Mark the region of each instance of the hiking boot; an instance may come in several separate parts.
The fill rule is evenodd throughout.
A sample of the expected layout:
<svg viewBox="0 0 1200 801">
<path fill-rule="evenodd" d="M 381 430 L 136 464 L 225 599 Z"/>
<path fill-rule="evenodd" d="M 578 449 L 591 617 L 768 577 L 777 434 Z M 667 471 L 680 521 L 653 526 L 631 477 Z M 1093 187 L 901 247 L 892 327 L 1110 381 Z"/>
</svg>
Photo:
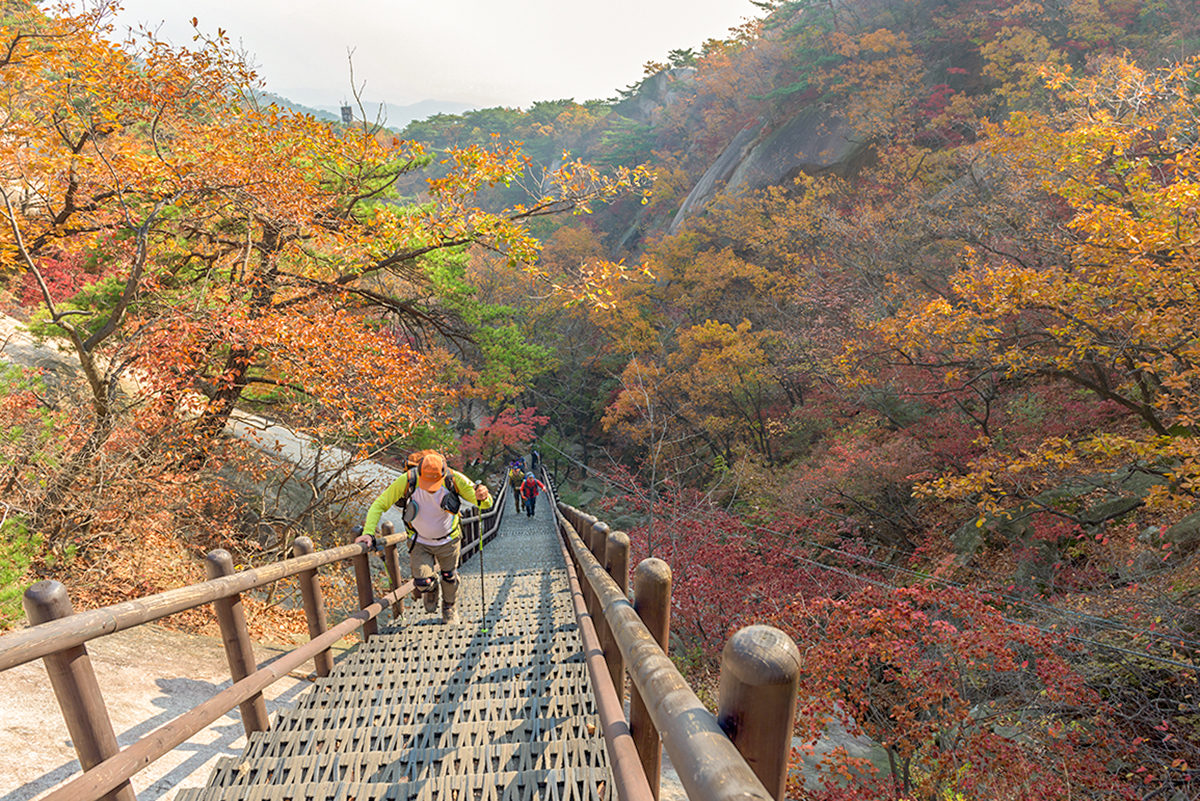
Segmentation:
<svg viewBox="0 0 1200 801">
<path fill-rule="evenodd" d="M 437 609 L 437 593 L 423 593 L 423 598 L 424 608 L 426 612 L 431 613 L 435 612 Z"/>
<path fill-rule="evenodd" d="M 448 625 L 457 624 L 460 619 L 458 614 L 454 606 L 443 605 L 442 612 L 442 617 L 443 623 Z"/>
</svg>

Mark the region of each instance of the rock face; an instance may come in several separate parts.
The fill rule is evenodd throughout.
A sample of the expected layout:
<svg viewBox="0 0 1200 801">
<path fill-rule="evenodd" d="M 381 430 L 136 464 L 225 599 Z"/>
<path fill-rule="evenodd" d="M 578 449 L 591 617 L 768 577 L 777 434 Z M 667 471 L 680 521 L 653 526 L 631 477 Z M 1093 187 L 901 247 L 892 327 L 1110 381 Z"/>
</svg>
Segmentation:
<svg viewBox="0 0 1200 801">
<path fill-rule="evenodd" d="M 685 220 L 701 211 L 719 195 L 737 195 L 769 186 L 790 184 L 800 173 L 849 172 L 866 153 L 867 143 L 854 138 L 848 125 L 815 108 L 807 108 L 780 124 L 764 124 L 746 127 L 738 133 L 692 189 L 681 205 L 669 228 L 670 233 L 676 233 Z"/>
<path fill-rule="evenodd" d="M 1152 488 L 1166 484 L 1161 474 L 1133 468 L 1124 468 L 1108 473 L 1077 477 L 1039 495 L 1031 501 L 1006 511 L 968 520 L 949 537 L 963 564 L 973 560 L 987 544 L 1021 544 L 1028 555 L 1017 563 L 1012 579 L 1019 583 L 1039 584 L 1053 574 L 1052 566 L 1065 557 L 1064 550 L 1070 542 L 1045 540 L 1036 536 L 1032 518 L 1045 509 L 1072 509 L 1073 516 L 1086 533 L 1099 534 L 1112 521 L 1118 521 L 1143 505 Z M 1168 560 L 1187 555 L 1200 546 L 1200 512 L 1196 512 L 1168 528 L 1153 526 L 1139 533 L 1138 542 L 1146 547 L 1133 553 L 1129 562 L 1115 567 L 1120 580 L 1135 581 L 1158 569 Z"/>
<path fill-rule="evenodd" d="M 746 162 L 762 129 L 748 127 L 739 132 L 692 189 L 682 203 L 669 228 L 670 233 L 675 233 L 686 219 L 701 211 L 718 193 L 722 188 L 728 187 L 730 179 L 738 168 Z"/>
<path fill-rule="evenodd" d="M 660 121 L 665 109 L 684 101 L 694 95 L 696 69 L 692 67 L 677 67 L 658 72 L 644 80 L 638 87 L 634 94 L 617 104 L 613 109 L 617 114 L 639 123 L 652 124 Z"/>
</svg>

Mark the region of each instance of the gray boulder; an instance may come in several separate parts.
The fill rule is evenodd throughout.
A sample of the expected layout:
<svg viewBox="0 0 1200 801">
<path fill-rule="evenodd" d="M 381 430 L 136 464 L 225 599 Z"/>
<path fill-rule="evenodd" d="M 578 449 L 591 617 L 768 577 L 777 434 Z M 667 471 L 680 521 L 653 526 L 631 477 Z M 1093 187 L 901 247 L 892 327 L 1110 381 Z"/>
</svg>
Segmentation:
<svg viewBox="0 0 1200 801">
<path fill-rule="evenodd" d="M 1165 544 L 1169 543 L 1176 555 L 1182 555 L 1188 553 L 1200 545 L 1200 511 L 1188 516 L 1161 532 L 1161 543 Z"/>
</svg>

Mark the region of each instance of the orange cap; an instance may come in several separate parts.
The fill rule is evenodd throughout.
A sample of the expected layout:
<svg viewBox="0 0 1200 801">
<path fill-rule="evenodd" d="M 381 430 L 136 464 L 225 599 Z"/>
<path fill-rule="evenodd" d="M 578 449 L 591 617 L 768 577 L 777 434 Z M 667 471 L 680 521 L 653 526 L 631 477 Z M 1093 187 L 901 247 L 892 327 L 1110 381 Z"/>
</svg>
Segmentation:
<svg viewBox="0 0 1200 801">
<path fill-rule="evenodd" d="M 418 486 L 427 491 L 433 491 L 443 479 L 446 469 L 446 463 L 444 457 L 437 453 L 429 453 L 421 459 L 418 475 Z"/>
</svg>

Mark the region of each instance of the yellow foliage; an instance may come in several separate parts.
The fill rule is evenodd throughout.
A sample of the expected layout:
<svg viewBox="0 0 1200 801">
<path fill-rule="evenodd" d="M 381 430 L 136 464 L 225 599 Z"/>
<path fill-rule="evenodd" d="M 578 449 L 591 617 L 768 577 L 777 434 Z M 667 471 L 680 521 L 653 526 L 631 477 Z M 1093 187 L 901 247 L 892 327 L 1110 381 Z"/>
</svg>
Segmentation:
<svg viewBox="0 0 1200 801">
<path fill-rule="evenodd" d="M 1019 176 L 1055 195 L 1068 211 L 1060 243 L 1062 258 L 1032 265 L 992 252 L 963 249 L 959 269 L 948 278 L 947 292 L 929 297 L 910 296 L 896 312 L 870 325 L 874 334 L 902 353 L 938 353 L 947 361 L 987 365 L 1011 377 L 1046 376 L 1071 381 L 1125 408 L 1143 427 L 1142 432 L 1098 434 L 1082 442 L 1050 441 L 1020 456 L 988 456 L 974 464 L 969 475 L 939 479 L 922 490 L 941 496 L 994 495 L 999 487 L 1042 470 L 1054 473 L 1077 463 L 1112 464 L 1121 458 L 1175 466 L 1174 489 L 1187 492 L 1200 485 L 1200 464 L 1193 441 L 1200 415 L 1200 338 L 1194 323 L 1200 316 L 1200 147 L 1194 135 L 1200 115 L 1200 101 L 1193 90 L 1200 59 L 1150 71 L 1122 59 L 1110 59 L 1086 77 L 1050 67 L 1044 75 L 1068 111 L 1053 118 L 1033 111 L 1014 113 L 1004 125 L 990 127 L 987 149 Z M 1019 93 L 1029 77 L 1027 54 L 1041 52 L 1029 32 L 1015 31 L 990 51 L 992 68 Z"/>
</svg>

